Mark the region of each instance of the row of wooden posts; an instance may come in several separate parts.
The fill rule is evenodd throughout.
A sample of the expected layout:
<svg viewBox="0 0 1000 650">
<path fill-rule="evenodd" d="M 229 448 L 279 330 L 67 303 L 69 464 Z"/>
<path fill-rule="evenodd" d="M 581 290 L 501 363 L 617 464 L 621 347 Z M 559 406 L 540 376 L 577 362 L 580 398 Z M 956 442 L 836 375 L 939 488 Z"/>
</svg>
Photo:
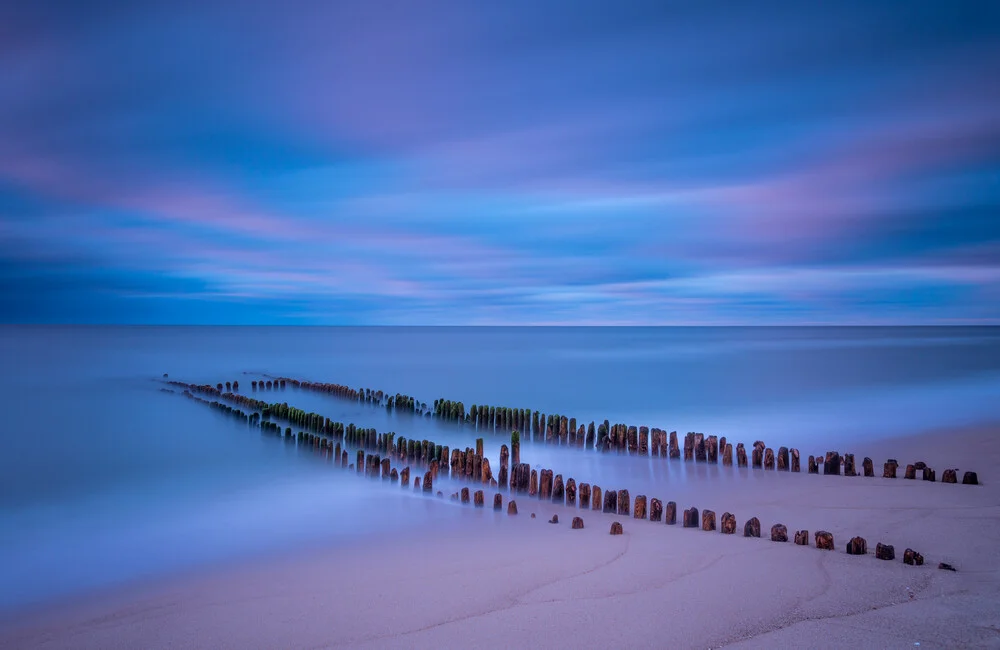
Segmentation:
<svg viewBox="0 0 1000 650">
<path fill-rule="evenodd" d="M 653 427 L 603 423 L 577 424 L 576 418 L 508 407 L 472 405 L 467 411 L 463 402 L 443 399 L 435 400 L 432 410 L 412 397 L 398 394 L 390 396 L 382 391 L 355 389 L 343 385 L 303 381 L 279 376 L 275 381 L 283 388 L 288 382 L 297 388 L 316 391 L 347 399 L 385 406 L 391 410 L 403 410 L 429 415 L 496 433 L 512 431 L 525 432 L 526 440 L 608 452 L 615 451 L 632 455 L 679 459 L 683 455 L 677 433 Z M 736 467 L 795 472 L 801 471 L 799 450 L 782 446 L 776 451 L 759 440 L 754 442 L 749 461 L 743 442 L 734 446 L 725 438 L 691 431 L 684 436 L 683 457 L 685 461 L 718 464 L 733 466 L 735 450 Z M 811 474 L 835 475 L 876 477 L 872 458 L 863 458 L 861 475 L 857 470 L 854 455 L 830 451 L 808 457 L 807 471 Z M 937 481 L 936 471 L 921 461 L 906 465 L 903 478 L 916 479 L 918 471 L 924 481 Z M 897 459 L 888 459 L 883 465 L 882 478 L 897 478 Z M 949 468 L 942 471 L 941 483 L 958 483 L 958 468 Z M 965 471 L 960 482 L 966 485 L 978 485 L 977 472 Z"/>
<path fill-rule="evenodd" d="M 285 429 L 283 439 L 323 455 L 338 466 L 375 479 L 401 484 L 404 489 L 410 486 L 410 466 L 398 470 L 392 466 L 392 458 L 428 463 L 424 476 L 415 476 L 413 484 L 414 490 L 432 494 L 441 469 L 447 475 L 449 467 L 440 461 L 447 456 L 447 447 L 440 448 L 426 440 L 420 447 L 422 453 L 416 453 L 417 445 L 395 442 L 392 434 L 382 434 L 335 422 L 334 431 L 365 431 L 367 435 L 345 435 L 343 449 L 340 441 L 328 440 L 327 435 L 299 432 L 293 438 L 290 427 Z M 576 482 L 572 477 L 563 482 L 563 476 L 550 469 L 532 469 L 528 463 L 520 462 L 519 437 L 515 431 L 510 442 L 516 459 L 510 472 L 509 487 L 511 494 L 525 494 L 529 497 L 575 508 L 586 509 L 673 525 L 677 524 L 678 510 L 676 502 L 637 495 L 633 501 L 628 489 L 602 491 L 599 486 Z M 507 471 L 511 457 L 506 444 L 500 446 L 500 481 L 492 477 L 489 460 L 484 454 L 484 440 L 478 438 L 475 449 L 453 450 L 451 455 L 450 474 L 456 480 L 485 484 L 493 488 L 508 489 Z M 186 395 L 268 432 L 281 436 L 281 426 L 221 402 L 204 400 L 186 389 Z M 717 530 L 715 511 L 692 507 L 682 511 L 682 527 L 713 531 Z M 471 502 L 477 507 L 485 507 L 485 490 L 463 487 L 450 498 L 465 504 Z M 719 530 L 724 534 L 736 534 L 738 526 L 735 515 L 725 511 L 720 520 Z M 819 530 L 814 536 L 815 548 L 834 550 L 833 534 Z M 861 537 L 854 537 L 847 543 L 847 554 L 867 555 L 867 541 Z M 761 537 L 761 523 L 754 516 L 743 525 L 743 537 Z M 779 523 L 771 526 L 770 537 L 773 542 L 788 542 L 787 528 Z M 875 550 L 876 559 L 894 560 L 894 546 L 878 543 Z M 907 548 L 903 557 L 904 563 L 923 565 L 923 556 Z M 794 534 L 795 545 L 809 545 L 809 531 L 801 530 Z M 494 510 L 503 510 L 503 494 L 496 492 L 493 499 Z M 508 515 L 517 514 L 517 502 L 510 498 L 507 507 Z M 356 447 L 356 463 L 350 464 L 347 446 Z M 619 521 L 612 525 L 611 534 L 619 534 L 623 531 Z M 575 517 L 573 528 L 583 528 L 583 518 Z M 372 447 L 387 454 L 364 453 Z M 204 387 L 188 385 L 203 392 Z"/>
</svg>

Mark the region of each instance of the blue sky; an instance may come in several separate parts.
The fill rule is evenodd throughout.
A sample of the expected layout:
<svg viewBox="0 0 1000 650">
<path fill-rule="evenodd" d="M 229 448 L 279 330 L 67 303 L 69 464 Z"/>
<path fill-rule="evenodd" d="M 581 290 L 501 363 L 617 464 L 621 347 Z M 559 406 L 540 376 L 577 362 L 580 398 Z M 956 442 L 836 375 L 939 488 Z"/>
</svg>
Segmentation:
<svg viewBox="0 0 1000 650">
<path fill-rule="evenodd" d="M 41 2 L 0 6 L 0 318 L 3 322 L 293 324 L 630 324 L 999 323 L 1000 302 L 1000 2 L 503 2 Z"/>
</svg>

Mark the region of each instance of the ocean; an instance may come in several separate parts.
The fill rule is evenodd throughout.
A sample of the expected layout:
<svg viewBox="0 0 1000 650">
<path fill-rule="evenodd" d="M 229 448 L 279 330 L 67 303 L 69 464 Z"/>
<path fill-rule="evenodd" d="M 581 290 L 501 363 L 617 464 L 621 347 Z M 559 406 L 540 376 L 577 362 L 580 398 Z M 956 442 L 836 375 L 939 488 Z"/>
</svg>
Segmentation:
<svg viewBox="0 0 1000 650">
<path fill-rule="evenodd" d="M 835 449 L 856 440 L 1000 420 L 1000 327 L 759 328 L 279 327 L 112 327 L 2 326 L 0 330 L 1 390 L 6 399 L 0 441 L 0 614 L 121 584 L 233 562 L 333 545 L 365 535 L 397 534 L 413 527 L 454 525 L 459 513 L 409 490 L 370 485 L 282 442 L 253 431 L 179 394 L 164 392 L 164 372 L 171 380 L 213 384 L 237 379 L 246 395 L 252 379 L 275 375 L 404 393 L 430 404 L 441 398 L 566 414 L 585 424 L 593 419 L 728 436 L 734 442 Z M 290 388 L 256 396 L 317 412 L 336 420 L 465 448 L 482 434 L 496 474 L 502 436 Z M 595 452 L 523 443 L 523 460 L 596 483 L 682 486 L 690 469 L 669 460 L 602 456 Z M 727 476 L 721 467 L 700 470 Z"/>
</svg>

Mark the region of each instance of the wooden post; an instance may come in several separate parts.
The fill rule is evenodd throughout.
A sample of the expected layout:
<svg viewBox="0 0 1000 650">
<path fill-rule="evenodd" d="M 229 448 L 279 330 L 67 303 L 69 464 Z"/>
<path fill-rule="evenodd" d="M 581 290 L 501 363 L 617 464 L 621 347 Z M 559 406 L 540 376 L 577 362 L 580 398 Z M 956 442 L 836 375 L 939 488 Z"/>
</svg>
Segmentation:
<svg viewBox="0 0 1000 650">
<path fill-rule="evenodd" d="M 731 443 L 727 443 L 723 448 L 723 457 L 722 462 L 724 466 L 731 467 L 733 463 L 733 449 Z"/>
<path fill-rule="evenodd" d="M 461 504 L 468 504 L 470 501 L 470 491 L 468 487 L 463 487 L 461 490 Z"/>
<path fill-rule="evenodd" d="M 744 537 L 750 537 L 759 538 L 761 534 L 760 520 L 756 517 L 754 517 L 747 521 L 744 527 Z"/>
<path fill-rule="evenodd" d="M 755 441 L 752 453 L 752 468 L 758 469 L 763 467 L 763 463 L 764 443 L 760 441 Z"/>
<path fill-rule="evenodd" d="M 706 444 L 705 442 L 707 461 L 708 463 L 717 464 L 718 462 L 718 438 L 714 435 L 709 435 L 706 439 Z"/>
<path fill-rule="evenodd" d="M 769 447 L 765 449 L 764 456 L 764 470 L 775 470 L 775 458 L 774 453 L 772 449 Z"/>
<path fill-rule="evenodd" d="M 647 497 L 644 495 L 637 495 L 635 499 L 633 515 L 635 519 L 646 519 L 646 513 Z M 618 500 L 621 504 L 621 499 Z"/>
<path fill-rule="evenodd" d="M 779 448 L 776 459 L 778 471 L 789 471 L 790 467 L 789 456 L 789 449 L 783 446 Z"/>
<path fill-rule="evenodd" d="M 612 535 L 622 535 L 623 531 L 622 524 L 616 521 L 611 524 L 610 533 Z"/>
<path fill-rule="evenodd" d="M 799 450 L 795 448 L 790 449 L 791 464 L 791 471 L 796 473 L 800 472 L 800 457 Z"/>
<path fill-rule="evenodd" d="M 809 540 L 809 534 L 808 530 L 800 530 L 795 533 L 794 539 L 794 543 L 797 545 L 808 546 Z"/>
<path fill-rule="evenodd" d="M 818 463 L 816 459 L 815 456 L 811 455 L 808 458 L 808 474 L 819 474 Z"/>
<path fill-rule="evenodd" d="M 680 458 L 680 452 L 678 444 L 677 431 L 672 431 L 669 435 L 669 457 L 673 459 Z"/>
<path fill-rule="evenodd" d="M 619 493 L 609 488 L 604 495 L 603 513 L 608 513 L 617 514 L 618 510 L 617 497 Z"/>
<path fill-rule="evenodd" d="M 689 462 L 694 459 L 694 434 L 690 432 L 685 435 L 684 444 L 684 461 Z"/>
<path fill-rule="evenodd" d="M 650 507 L 649 520 L 652 522 L 658 522 L 662 521 L 663 515 L 663 505 L 661 500 L 657 498 L 652 498 L 650 501 Z"/>
<path fill-rule="evenodd" d="M 855 464 L 854 455 L 852 454 L 845 454 L 843 458 L 844 462 L 844 475 L 848 477 L 853 477 L 857 476 Z"/>
<path fill-rule="evenodd" d="M 861 537 L 854 537 L 848 542 L 846 550 L 847 554 L 854 555 L 867 555 L 867 549 L 866 540 Z"/>
<path fill-rule="evenodd" d="M 712 531 L 716 530 L 716 520 L 714 511 L 707 509 L 702 512 L 702 531 Z"/>
<path fill-rule="evenodd" d="M 732 513 L 726 512 L 722 515 L 720 529 L 723 534 L 733 534 L 736 532 L 737 524 L 735 516 Z"/>
<path fill-rule="evenodd" d="M 872 458 L 866 457 L 863 460 L 863 475 L 866 477 L 874 477 L 874 471 Z"/>
<path fill-rule="evenodd" d="M 839 453 L 835 451 L 829 451 L 826 455 L 824 463 L 824 475 L 840 475 L 841 465 L 841 458 Z"/>
<path fill-rule="evenodd" d="M 834 550 L 834 539 L 832 534 L 826 531 L 817 531 L 814 536 L 816 548 L 824 550 Z"/>
<path fill-rule="evenodd" d="M 433 493 L 433 481 L 431 472 L 427 471 L 424 476 L 423 483 L 423 491 L 429 493 Z"/>
<path fill-rule="evenodd" d="M 696 528 L 699 524 L 699 512 L 696 506 L 688 509 L 684 510 L 683 517 L 683 528 Z"/>
<path fill-rule="evenodd" d="M 935 470 L 929 467 L 925 467 L 923 471 L 923 481 L 929 481 L 934 482 L 936 477 L 935 476 Z"/>
<path fill-rule="evenodd" d="M 363 450 L 358 450 L 357 452 L 356 469 L 358 474 L 362 474 L 364 470 L 365 464 L 365 455 Z"/>
<path fill-rule="evenodd" d="M 538 472 L 534 469 L 530 469 L 530 479 L 528 493 L 530 497 L 535 497 L 538 493 Z"/>
<path fill-rule="evenodd" d="M 591 493 L 591 500 L 592 510 L 596 511 L 602 509 L 602 494 L 601 489 L 598 485 L 593 485 Z"/>
<path fill-rule="evenodd" d="M 559 474 L 554 477 L 552 487 L 552 502 L 562 504 L 565 500 L 565 492 L 562 474 Z"/>
<path fill-rule="evenodd" d="M 618 514 L 623 515 L 627 517 L 631 515 L 630 498 L 628 489 L 622 489 L 618 491 L 617 502 L 617 510 Z"/>
<path fill-rule="evenodd" d="M 664 520 L 666 525 L 675 525 L 676 521 L 677 507 L 676 502 L 672 501 L 668 501 L 665 507 L 664 512 Z"/>
<path fill-rule="evenodd" d="M 552 470 L 542 469 L 539 475 L 539 498 L 542 500 L 546 500 L 551 499 L 552 495 L 553 478 L 553 474 Z"/>
<path fill-rule="evenodd" d="M 484 507 L 484 490 L 477 490 L 474 495 L 474 505 L 476 508 L 480 508 Z"/>
<path fill-rule="evenodd" d="M 747 457 L 745 449 L 743 443 L 738 443 L 736 448 L 737 456 L 738 468 L 744 468 L 748 467 Z"/>
<path fill-rule="evenodd" d="M 914 480 L 916 476 L 916 470 L 914 464 L 908 464 L 905 470 L 904 479 Z"/>
<path fill-rule="evenodd" d="M 391 483 L 397 483 L 399 480 L 399 476 L 397 471 L 394 467 L 391 471 L 390 475 L 390 479 Z"/>
<path fill-rule="evenodd" d="M 894 560 L 894 547 L 891 545 L 886 545 L 878 542 L 876 546 L 875 556 L 877 559 L 889 561 Z"/>
<path fill-rule="evenodd" d="M 972 471 L 966 471 L 963 476 L 962 485 L 978 485 L 978 477 L 976 472 Z"/>
<path fill-rule="evenodd" d="M 579 505 L 580 509 L 590 509 L 591 487 L 589 483 L 581 483 L 579 486 Z"/>
<path fill-rule="evenodd" d="M 904 551 L 903 560 L 904 564 L 916 566 L 920 566 L 924 564 L 923 556 L 912 549 L 908 548 Z"/>
<path fill-rule="evenodd" d="M 706 462 L 707 456 L 706 457 L 705 438 L 704 433 L 694 433 L 694 446 L 695 462 Z"/>
<path fill-rule="evenodd" d="M 573 518 L 572 523 L 572 529 L 584 529 L 584 523 L 582 518 L 577 516 Z"/>
<path fill-rule="evenodd" d="M 776 542 L 788 542 L 787 529 L 783 524 L 778 523 L 771 527 L 771 541 Z"/>
<path fill-rule="evenodd" d="M 883 478 L 888 478 L 895 479 L 897 475 L 898 462 L 894 459 L 889 459 L 884 465 Z"/>
<path fill-rule="evenodd" d="M 516 501 L 512 500 L 508 501 L 507 514 L 510 516 L 516 515 L 518 514 Z"/>
<path fill-rule="evenodd" d="M 576 483 L 573 478 L 569 478 L 566 483 L 565 490 L 565 501 L 567 506 L 572 507 L 576 507 L 577 489 Z"/>
</svg>

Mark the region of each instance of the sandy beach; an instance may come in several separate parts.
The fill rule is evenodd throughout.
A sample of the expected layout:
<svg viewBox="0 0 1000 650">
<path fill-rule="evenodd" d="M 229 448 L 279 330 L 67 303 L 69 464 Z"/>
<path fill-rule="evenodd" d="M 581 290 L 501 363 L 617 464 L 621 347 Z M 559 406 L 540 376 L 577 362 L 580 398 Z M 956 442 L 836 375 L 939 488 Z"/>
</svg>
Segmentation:
<svg viewBox="0 0 1000 650">
<path fill-rule="evenodd" d="M 1 624 L 0 646 L 7 648 L 405 648 L 546 646 L 551 647 L 812 647 L 946 648 L 1000 646 L 1000 478 L 1000 428 L 994 425 L 853 445 L 854 454 L 875 458 L 879 477 L 883 458 L 922 459 L 937 468 L 976 469 L 981 487 L 896 479 L 826 476 L 718 468 L 732 477 L 693 476 L 658 497 L 677 500 L 679 510 L 691 506 L 735 513 L 739 530 L 732 536 L 555 505 L 521 497 L 517 517 L 431 498 L 414 499 L 415 508 L 464 508 L 456 523 L 391 538 L 360 537 L 346 545 L 123 587 L 24 613 Z M 768 540 L 769 527 L 778 521 L 795 530 L 827 530 L 835 535 L 835 552 Z M 868 540 L 867 557 L 846 555 L 845 543 L 856 534 Z M 762 521 L 761 539 L 743 538 L 743 523 L 754 515 Z M 895 545 L 896 561 L 878 561 L 873 554 L 877 541 Z M 902 554 L 909 546 L 925 555 L 923 567 L 903 565 Z M 625 535 L 609 536 L 611 522 L 622 521 Z M 584 517 L 585 530 L 570 529 L 573 515 Z M 956 573 L 937 569 L 940 561 L 956 566 Z M 560 524 L 547 523 L 557 513 Z"/>
</svg>

